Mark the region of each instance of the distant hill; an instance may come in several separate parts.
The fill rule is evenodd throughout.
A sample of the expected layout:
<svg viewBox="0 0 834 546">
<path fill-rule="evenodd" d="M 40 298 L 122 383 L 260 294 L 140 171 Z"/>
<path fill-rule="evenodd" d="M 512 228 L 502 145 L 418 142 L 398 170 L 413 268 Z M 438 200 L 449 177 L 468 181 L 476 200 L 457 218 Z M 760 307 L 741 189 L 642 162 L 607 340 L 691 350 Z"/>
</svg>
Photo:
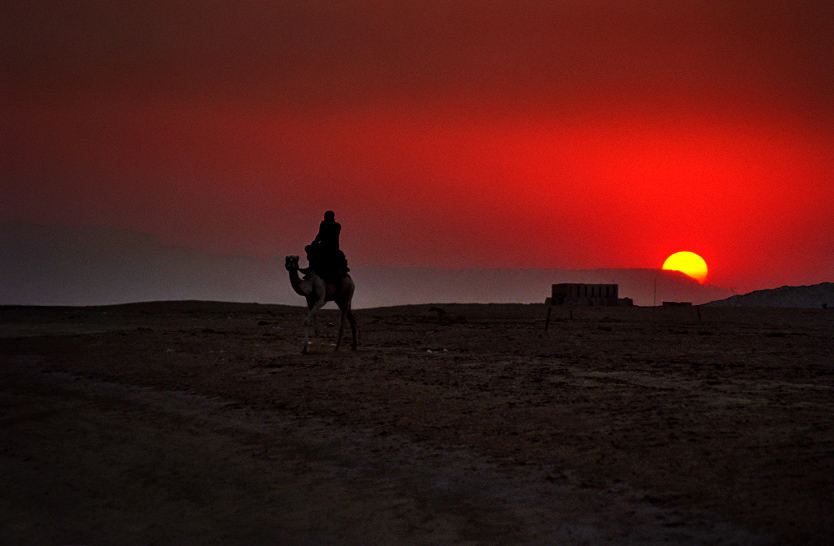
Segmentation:
<svg viewBox="0 0 834 546">
<path fill-rule="evenodd" d="M 823 306 L 834 309 L 834 283 L 823 283 L 807 286 L 784 286 L 779 288 L 755 291 L 747 294 L 733 296 L 723 300 L 711 302 L 706 305 L 713 306 L 754 307 L 801 308 L 819 308 Z"/>
<path fill-rule="evenodd" d="M 197 250 L 164 246 L 149 235 L 101 227 L 27 226 L 4 224 L 0 226 L 0 304 L 45 305 L 93 305 L 162 300 L 206 300 L 304 305 L 304 301 L 291 290 L 283 256 L 260 258 L 240 256 L 215 256 Z M 701 285 L 681 273 L 646 269 L 603 269 L 581 270 L 533 269 L 467 269 L 399 268 L 352 265 L 350 271 L 357 284 L 355 307 L 375 307 L 410 304 L 439 303 L 542 303 L 550 294 L 550 285 L 563 282 L 618 283 L 621 297 L 629 297 L 638 305 L 660 305 L 662 301 L 686 301 L 699 304 L 727 297 L 731 293 L 720 288 Z"/>
</svg>

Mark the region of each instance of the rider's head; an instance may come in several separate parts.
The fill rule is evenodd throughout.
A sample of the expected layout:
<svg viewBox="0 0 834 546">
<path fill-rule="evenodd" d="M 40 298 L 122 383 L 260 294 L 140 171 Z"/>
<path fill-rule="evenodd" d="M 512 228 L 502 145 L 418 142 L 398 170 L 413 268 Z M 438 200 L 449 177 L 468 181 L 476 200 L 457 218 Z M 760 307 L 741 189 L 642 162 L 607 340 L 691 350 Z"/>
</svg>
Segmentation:
<svg viewBox="0 0 834 546">
<path fill-rule="evenodd" d="M 335 213 L 332 211 L 326 211 L 324 215 L 324 219 L 328 221 L 331 221 L 335 220 Z"/>
</svg>

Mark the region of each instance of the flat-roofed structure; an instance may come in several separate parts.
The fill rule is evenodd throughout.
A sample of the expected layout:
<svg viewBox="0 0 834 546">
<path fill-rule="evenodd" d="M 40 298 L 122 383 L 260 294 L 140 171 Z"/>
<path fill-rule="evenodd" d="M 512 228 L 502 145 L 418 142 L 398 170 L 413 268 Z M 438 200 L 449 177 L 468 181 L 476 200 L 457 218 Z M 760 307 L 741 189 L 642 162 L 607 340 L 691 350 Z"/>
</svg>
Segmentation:
<svg viewBox="0 0 834 546">
<path fill-rule="evenodd" d="M 551 305 L 576 305 L 599 306 L 615 306 L 620 305 L 617 284 L 595 284 L 573 283 L 561 283 L 552 285 Z"/>
<path fill-rule="evenodd" d="M 545 324 L 545 330 L 547 333 L 553 306 L 630 306 L 634 304 L 631 298 L 619 298 L 619 288 L 617 284 L 560 283 L 552 285 L 552 292 L 551 297 L 546 299 L 547 311 L 547 316 Z M 570 317 L 573 318 L 573 311 L 570 309 Z"/>
</svg>

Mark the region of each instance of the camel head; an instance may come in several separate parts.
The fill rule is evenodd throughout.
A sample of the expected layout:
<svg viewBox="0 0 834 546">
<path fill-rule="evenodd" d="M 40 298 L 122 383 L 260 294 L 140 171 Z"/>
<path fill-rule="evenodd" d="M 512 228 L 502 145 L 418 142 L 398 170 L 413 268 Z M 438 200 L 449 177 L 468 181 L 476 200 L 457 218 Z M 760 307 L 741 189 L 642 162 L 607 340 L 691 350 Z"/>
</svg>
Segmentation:
<svg viewBox="0 0 834 546">
<path fill-rule="evenodd" d="M 285 266 L 288 271 L 297 271 L 299 268 L 299 256 L 286 256 Z"/>
</svg>

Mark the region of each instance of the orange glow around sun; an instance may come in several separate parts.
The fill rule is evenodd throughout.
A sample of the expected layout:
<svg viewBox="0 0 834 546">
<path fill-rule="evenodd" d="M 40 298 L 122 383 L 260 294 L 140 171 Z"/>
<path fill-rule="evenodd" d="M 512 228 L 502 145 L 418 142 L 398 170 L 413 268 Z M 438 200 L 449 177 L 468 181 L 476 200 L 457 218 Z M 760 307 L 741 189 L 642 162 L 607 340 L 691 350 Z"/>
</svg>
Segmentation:
<svg viewBox="0 0 834 546">
<path fill-rule="evenodd" d="M 706 281 L 708 270 L 706 262 L 698 255 L 692 252 L 682 251 L 670 255 L 665 261 L 662 267 L 663 270 L 679 271 L 695 279 L 702 284 Z"/>
</svg>

